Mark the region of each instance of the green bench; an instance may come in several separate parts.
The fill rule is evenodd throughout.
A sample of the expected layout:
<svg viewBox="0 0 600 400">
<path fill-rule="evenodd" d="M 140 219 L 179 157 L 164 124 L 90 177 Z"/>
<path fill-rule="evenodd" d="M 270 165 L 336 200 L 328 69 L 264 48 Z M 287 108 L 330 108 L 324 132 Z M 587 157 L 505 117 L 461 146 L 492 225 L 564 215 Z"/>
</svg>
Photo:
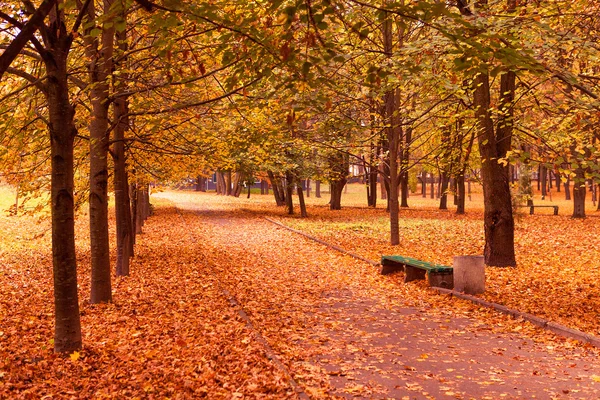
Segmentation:
<svg viewBox="0 0 600 400">
<path fill-rule="evenodd" d="M 408 257 L 394 255 L 384 256 L 381 257 L 381 274 L 389 274 L 398 271 L 405 271 L 405 277 L 404 282 L 409 282 L 415 280 L 421 280 L 427 278 L 429 286 L 440 287 L 449 289 L 453 289 L 453 268 L 449 266 L 439 264 L 435 264 Z"/>
<path fill-rule="evenodd" d="M 517 207 L 529 208 L 529 213 L 530 215 L 534 215 L 534 209 L 537 208 L 553 208 L 553 215 L 558 215 L 559 207 L 556 205 L 537 205 L 529 204 L 527 205 L 518 205 Z"/>
</svg>

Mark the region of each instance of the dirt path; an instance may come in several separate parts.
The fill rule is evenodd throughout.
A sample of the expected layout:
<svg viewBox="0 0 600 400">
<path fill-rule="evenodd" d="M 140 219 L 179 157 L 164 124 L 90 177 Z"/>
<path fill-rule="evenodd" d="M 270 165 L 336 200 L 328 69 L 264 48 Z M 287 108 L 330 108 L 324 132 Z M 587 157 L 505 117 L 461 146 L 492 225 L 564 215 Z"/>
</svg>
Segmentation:
<svg viewBox="0 0 600 400">
<path fill-rule="evenodd" d="M 594 353 L 583 347 L 540 342 L 520 333 L 504 333 L 474 318 L 469 312 L 434 309 L 397 279 L 380 276 L 372 266 L 326 248 L 267 222 L 259 213 L 213 208 L 207 196 L 191 201 L 189 195 L 166 193 L 161 195 L 176 203 L 181 211 L 189 236 L 201 263 L 207 266 L 248 316 L 254 330 L 264 339 L 303 393 L 315 398 L 491 398 L 600 398 L 600 363 Z"/>
</svg>

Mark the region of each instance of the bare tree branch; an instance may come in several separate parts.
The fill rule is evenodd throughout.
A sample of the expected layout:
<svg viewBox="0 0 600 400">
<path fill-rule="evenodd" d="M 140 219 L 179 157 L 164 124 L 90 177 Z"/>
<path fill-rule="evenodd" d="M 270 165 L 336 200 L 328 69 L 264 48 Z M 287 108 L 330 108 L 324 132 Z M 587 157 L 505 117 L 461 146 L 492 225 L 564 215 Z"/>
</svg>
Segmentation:
<svg viewBox="0 0 600 400">
<path fill-rule="evenodd" d="M 55 4 L 57 0 L 44 0 L 37 10 L 33 14 L 27 23 L 25 23 L 16 38 L 12 40 L 12 41 L 6 50 L 0 56 L 0 78 L 2 77 L 16 57 L 30 40 L 34 39 L 34 34 L 43 24 L 45 18 Z"/>
</svg>

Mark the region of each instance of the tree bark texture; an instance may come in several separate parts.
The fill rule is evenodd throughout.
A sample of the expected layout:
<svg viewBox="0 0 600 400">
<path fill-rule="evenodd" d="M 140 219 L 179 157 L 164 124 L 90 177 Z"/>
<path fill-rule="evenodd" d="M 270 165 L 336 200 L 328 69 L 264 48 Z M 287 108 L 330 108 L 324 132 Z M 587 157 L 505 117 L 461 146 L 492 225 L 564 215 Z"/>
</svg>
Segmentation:
<svg viewBox="0 0 600 400">
<path fill-rule="evenodd" d="M 115 210 L 116 226 L 116 243 L 117 249 L 116 272 L 117 276 L 125 276 L 129 275 L 129 263 L 130 259 L 133 255 L 132 242 L 133 228 L 131 222 L 131 205 L 129 197 L 129 186 L 126 162 L 125 143 L 125 133 L 128 127 L 127 116 L 127 100 L 122 97 L 118 97 L 114 103 L 114 114 L 116 122 L 114 133 L 114 139 L 115 143 L 113 149 L 114 171 Z"/>
<path fill-rule="evenodd" d="M 344 188 L 347 182 L 347 175 L 349 168 L 349 160 L 348 155 L 341 153 L 337 153 L 329 157 L 331 174 L 329 179 L 330 189 L 330 210 L 341 210 L 341 199 Z"/>
<path fill-rule="evenodd" d="M 283 206 L 286 204 L 285 199 L 285 197 L 283 189 L 281 185 L 281 181 L 280 179 L 275 177 L 274 173 L 272 171 L 268 171 L 267 173 L 272 187 L 277 206 Z"/>
<path fill-rule="evenodd" d="M 401 127 L 399 123 L 398 108 L 397 106 L 399 94 L 399 89 L 389 89 L 384 96 L 384 116 L 388 146 L 388 150 L 387 165 L 389 169 L 389 175 L 386 174 L 389 181 L 388 203 L 390 224 L 390 241 L 391 245 L 396 245 L 400 244 L 399 223 L 398 158 L 400 134 Z M 384 52 L 387 58 L 391 58 L 393 53 L 392 22 L 392 16 L 387 12 L 383 24 L 383 36 Z"/>
<path fill-rule="evenodd" d="M 55 16 L 52 21 L 55 29 L 49 30 L 45 42 L 48 52 L 44 58 L 47 77 L 46 95 L 49 112 L 49 129 L 51 144 L 51 200 L 53 275 L 54 284 L 55 318 L 54 351 L 62 353 L 70 353 L 81 348 L 82 344 L 77 282 L 74 224 L 74 158 L 73 153 L 74 139 L 77 133 L 74 121 L 75 110 L 70 103 L 67 76 L 67 60 L 72 40 L 60 16 Z"/>
<path fill-rule="evenodd" d="M 465 180 L 464 173 L 462 173 L 457 176 L 456 181 L 457 186 L 456 197 L 456 204 L 457 208 L 456 210 L 456 214 L 461 215 L 465 213 L 465 199 L 466 195 L 465 184 Z"/>
<path fill-rule="evenodd" d="M 129 127 L 128 114 L 129 110 L 127 97 L 122 95 L 115 97 L 113 104 L 113 112 L 115 123 L 113 153 L 113 169 L 114 179 L 116 234 L 117 257 L 115 269 L 117 276 L 128 276 L 130 271 L 130 260 L 133 255 L 133 229 L 131 213 L 131 204 L 129 196 L 129 181 L 127 167 L 125 140 L 125 134 Z M 115 36 L 120 54 L 120 61 L 114 68 L 127 68 L 127 59 L 124 54 L 128 51 L 127 36 L 126 31 L 116 31 Z M 125 82 L 130 78 L 126 72 L 115 78 L 115 92 L 121 93 L 126 90 Z M 123 9 L 123 18 L 127 19 L 125 11 Z"/>
<path fill-rule="evenodd" d="M 233 180 L 233 174 L 231 170 L 229 170 L 225 172 L 225 194 L 228 196 L 232 196 L 233 192 L 233 186 L 232 188 Z"/>
<path fill-rule="evenodd" d="M 112 301 L 111 284 L 110 251 L 108 225 L 108 166 L 109 122 L 108 113 L 110 104 L 109 99 L 109 86 L 108 77 L 112 72 L 115 30 L 114 25 L 109 28 L 104 28 L 100 38 L 93 38 L 90 34 L 93 25 L 87 31 L 85 37 L 86 51 L 89 61 L 89 74 L 91 86 L 90 94 L 92 109 L 91 118 L 89 126 L 90 138 L 90 183 L 89 206 L 91 254 L 91 283 L 90 304 L 104 303 Z M 93 1 L 88 7 L 88 15 L 92 21 L 95 16 L 95 9 Z M 109 11 L 113 0 L 104 0 L 105 12 Z"/>
<path fill-rule="evenodd" d="M 540 173 L 539 177 L 540 183 L 542 200 L 544 199 L 547 194 L 547 168 L 544 166 L 540 166 L 540 170 L 539 168 Z"/>
<path fill-rule="evenodd" d="M 566 201 L 570 201 L 571 199 L 570 181 L 570 176 L 567 176 L 567 178 L 564 184 L 565 198 Z"/>
<path fill-rule="evenodd" d="M 408 203 L 409 191 L 409 174 L 410 146 L 412 142 L 412 128 L 408 127 L 405 133 L 402 145 L 402 155 L 400 173 L 400 190 L 401 200 L 400 206 L 405 208 L 409 207 Z"/>
<path fill-rule="evenodd" d="M 292 173 L 288 170 L 287 172 L 286 170 L 286 194 L 285 198 L 287 207 L 287 211 L 289 215 L 294 215 L 293 200 L 292 196 L 293 194 L 294 181 Z"/>
<path fill-rule="evenodd" d="M 301 217 L 304 218 L 308 217 L 306 205 L 304 198 L 302 186 L 298 184 L 297 188 L 297 192 L 299 200 L 300 209 L 301 213 Z"/>
<path fill-rule="evenodd" d="M 341 210 L 341 199 L 344 188 L 346 184 L 346 179 L 339 179 L 341 180 L 330 181 L 330 210 Z"/>
<path fill-rule="evenodd" d="M 447 196 L 449 177 L 448 179 L 448 175 L 444 172 L 442 172 L 441 177 L 440 198 L 440 202 L 439 209 L 443 210 L 447 210 L 447 202 L 448 194 Z"/>
<path fill-rule="evenodd" d="M 502 103 L 508 108 L 503 110 L 506 116 L 503 122 L 498 124 L 498 130 L 495 134 L 494 125 L 490 112 L 490 89 L 489 78 L 488 74 L 480 73 L 475 79 L 474 101 L 475 113 L 478 125 L 478 141 L 482 164 L 481 170 L 483 183 L 484 201 L 485 261 L 487 265 L 503 267 L 508 266 L 516 266 L 514 246 L 514 223 L 508 173 L 508 168 L 500 164 L 499 160 L 505 156 L 511 145 L 511 115 L 508 110 L 511 106 L 511 100 L 505 96 L 514 95 L 515 75 L 511 71 L 502 75 L 501 82 Z"/>
<path fill-rule="evenodd" d="M 573 211 L 572 218 L 586 218 L 585 207 L 586 193 L 585 174 L 582 168 L 577 168 L 575 171 L 575 177 L 573 185 Z"/>
</svg>

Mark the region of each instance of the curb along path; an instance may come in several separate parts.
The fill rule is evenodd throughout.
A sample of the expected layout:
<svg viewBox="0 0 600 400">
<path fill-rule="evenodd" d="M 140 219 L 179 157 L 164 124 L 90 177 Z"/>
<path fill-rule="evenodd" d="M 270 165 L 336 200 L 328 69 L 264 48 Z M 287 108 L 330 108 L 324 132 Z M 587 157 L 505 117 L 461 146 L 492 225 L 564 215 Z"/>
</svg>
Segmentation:
<svg viewBox="0 0 600 400">
<path fill-rule="evenodd" d="M 595 336 L 536 316 L 531 314 L 512 309 L 497 303 L 489 302 L 474 296 L 452 290 L 436 287 L 432 287 L 431 289 L 441 294 L 445 294 L 469 301 L 478 305 L 494 309 L 500 312 L 511 316 L 515 318 L 520 318 L 542 328 L 552 332 L 560 336 L 577 340 L 594 346 L 600 348 L 600 338 Z M 265 220 L 305 237 L 316 242 L 375 266 L 379 266 L 379 263 L 348 251 L 338 246 L 326 242 L 320 239 L 299 230 L 289 227 L 282 223 L 268 217 L 264 217 Z"/>
</svg>

